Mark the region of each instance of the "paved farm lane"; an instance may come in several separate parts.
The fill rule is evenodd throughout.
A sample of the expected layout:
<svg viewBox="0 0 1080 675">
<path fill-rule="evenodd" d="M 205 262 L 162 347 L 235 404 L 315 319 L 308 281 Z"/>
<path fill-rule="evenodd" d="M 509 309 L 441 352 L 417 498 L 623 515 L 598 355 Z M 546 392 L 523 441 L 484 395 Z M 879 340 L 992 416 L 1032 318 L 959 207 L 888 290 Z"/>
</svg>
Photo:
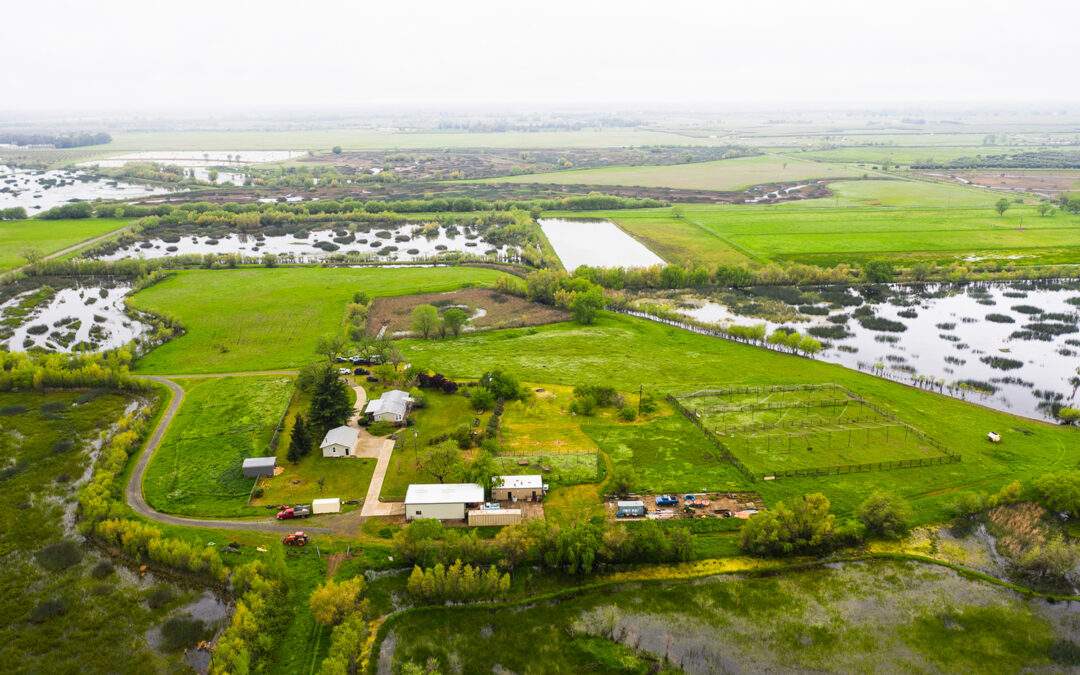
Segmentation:
<svg viewBox="0 0 1080 675">
<path fill-rule="evenodd" d="M 146 503 L 142 490 L 143 477 L 150 460 L 157 449 L 184 399 L 184 390 L 173 381 L 161 376 L 141 376 L 166 386 L 172 391 L 173 398 L 141 454 L 125 488 L 125 498 L 129 506 L 141 515 L 153 521 L 175 525 L 230 530 L 244 530 L 291 533 L 299 528 L 297 523 L 282 523 L 274 519 L 228 520 L 187 518 L 160 513 L 152 508 Z M 185 377 L 220 377 L 265 374 L 287 374 L 281 371 L 270 371 L 261 373 L 239 373 L 184 376 Z M 315 527 L 305 527 L 304 530 L 310 532 L 330 532 L 331 528 Z"/>
</svg>

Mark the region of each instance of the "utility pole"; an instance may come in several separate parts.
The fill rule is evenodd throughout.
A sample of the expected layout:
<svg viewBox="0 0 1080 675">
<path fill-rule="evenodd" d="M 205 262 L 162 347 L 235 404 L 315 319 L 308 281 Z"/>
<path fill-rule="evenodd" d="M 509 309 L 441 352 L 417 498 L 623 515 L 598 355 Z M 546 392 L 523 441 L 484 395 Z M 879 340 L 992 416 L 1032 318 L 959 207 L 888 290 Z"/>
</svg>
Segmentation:
<svg viewBox="0 0 1080 675">
<path fill-rule="evenodd" d="M 419 468 L 418 453 L 418 431 L 414 426 L 414 461 L 417 469 Z"/>
</svg>

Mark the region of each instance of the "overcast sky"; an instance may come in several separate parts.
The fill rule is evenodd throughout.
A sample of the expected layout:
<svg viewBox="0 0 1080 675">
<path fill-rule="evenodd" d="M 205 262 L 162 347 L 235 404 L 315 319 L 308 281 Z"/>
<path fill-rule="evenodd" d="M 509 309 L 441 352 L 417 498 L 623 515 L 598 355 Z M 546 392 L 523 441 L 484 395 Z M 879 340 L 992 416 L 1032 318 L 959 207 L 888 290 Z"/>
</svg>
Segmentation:
<svg viewBox="0 0 1080 675">
<path fill-rule="evenodd" d="M 541 1 L 290 0 L 156 2 L 152 0 L 4 0 L 0 16 L 0 44 L 5 57 L 0 73 L 0 111 L 82 110 L 161 111 L 173 108 L 259 111 L 267 106 L 472 105 L 640 102 L 658 104 L 697 102 L 726 107 L 817 104 L 848 106 L 1000 101 L 1018 103 L 1079 100 L 1077 36 L 1079 0 L 787 1 L 668 0 L 660 2 L 565 0 Z"/>
</svg>

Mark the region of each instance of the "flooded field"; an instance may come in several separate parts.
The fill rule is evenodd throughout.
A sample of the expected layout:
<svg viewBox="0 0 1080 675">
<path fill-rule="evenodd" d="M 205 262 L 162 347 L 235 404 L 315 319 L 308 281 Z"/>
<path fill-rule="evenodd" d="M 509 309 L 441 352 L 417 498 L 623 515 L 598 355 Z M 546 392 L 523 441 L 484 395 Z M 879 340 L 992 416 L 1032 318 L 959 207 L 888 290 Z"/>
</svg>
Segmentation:
<svg viewBox="0 0 1080 675">
<path fill-rule="evenodd" d="M 419 223 L 407 223 L 395 228 L 377 229 L 367 233 L 328 229 L 301 233 L 303 238 L 288 234 L 273 236 L 232 233 L 218 238 L 211 236 L 177 236 L 151 239 L 120 248 L 97 258 L 107 260 L 159 257 L 192 254 L 237 254 L 247 257 L 260 258 L 268 254 L 298 262 L 316 262 L 334 254 L 385 260 L 411 260 L 432 258 L 448 252 L 459 252 L 477 255 L 506 256 L 510 247 L 489 245 L 478 235 L 465 229 L 439 227 L 420 232 L 424 226 Z"/>
<path fill-rule="evenodd" d="M 566 269 L 571 272 L 581 265 L 600 267 L 645 267 L 664 264 L 663 260 L 638 241 L 607 220 L 584 219 L 542 218 L 537 221 Z"/>
<path fill-rule="evenodd" d="M 131 290 L 129 285 L 96 283 L 58 289 L 46 286 L 20 293 L 0 305 L 0 340 L 8 351 L 25 351 L 31 349 L 41 349 L 57 352 L 70 352 L 78 350 L 106 350 L 120 347 L 144 334 L 149 327 L 125 314 L 124 296 Z"/>
<path fill-rule="evenodd" d="M 1028 417 L 1045 418 L 1061 405 L 1074 405 L 1080 380 L 1080 283 L 1059 284 L 937 285 L 914 287 L 870 287 L 862 289 L 789 289 L 786 300 L 771 299 L 781 306 L 770 313 L 782 315 L 766 320 L 751 310 L 768 303 L 757 300 L 737 306 L 699 298 L 683 298 L 676 302 L 676 311 L 702 322 L 721 325 L 765 323 L 769 333 L 782 326 L 817 337 L 825 345 L 821 359 L 918 385 Z"/>
<path fill-rule="evenodd" d="M 83 162 L 79 166 L 120 167 L 129 162 L 152 162 L 182 166 L 187 168 L 252 164 L 287 160 L 304 155 L 305 151 L 285 150 L 261 151 L 248 150 L 248 151 L 152 151 L 129 153 L 107 158 Z"/>
<path fill-rule="evenodd" d="M 0 208 L 24 207 L 30 216 L 53 207 L 75 201 L 127 199 L 169 193 L 169 189 L 121 182 L 97 178 L 83 171 L 74 170 L 29 171 L 13 170 L 0 166 Z"/>
</svg>

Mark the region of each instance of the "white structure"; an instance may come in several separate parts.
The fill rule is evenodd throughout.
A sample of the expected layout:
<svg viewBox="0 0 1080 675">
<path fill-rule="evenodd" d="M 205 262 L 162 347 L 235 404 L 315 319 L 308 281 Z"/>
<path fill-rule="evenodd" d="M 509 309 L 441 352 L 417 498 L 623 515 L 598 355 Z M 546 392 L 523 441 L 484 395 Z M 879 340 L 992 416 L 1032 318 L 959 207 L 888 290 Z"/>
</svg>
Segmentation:
<svg viewBox="0 0 1080 675">
<path fill-rule="evenodd" d="M 543 497 L 543 477 L 538 474 L 533 475 L 507 475 L 498 477 L 502 482 L 492 489 L 492 500 L 497 501 L 524 500 L 529 501 L 541 501 Z"/>
<path fill-rule="evenodd" d="M 407 520 L 430 518 L 442 520 L 465 520 L 467 510 L 484 503 L 484 490 L 479 484 L 470 483 L 466 484 L 410 484 L 405 499 L 405 514 Z"/>
<path fill-rule="evenodd" d="M 340 426 L 328 431 L 320 446 L 324 457 L 344 457 L 355 456 L 355 449 L 359 436 L 359 431 L 354 428 L 346 426 Z"/>
<path fill-rule="evenodd" d="M 372 421 L 384 421 L 394 423 L 401 423 L 407 415 L 413 401 L 406 392 L 399 390 L 391 390 L 383 394 L 380 398 L 369 401 L 366 406 L 364 411 Z"/>
<path fill-rule="evenodd" d="M 339 513 L 341 510 L 340 498 L 323 498 L 321 499 L 314 499 L 312 502 L 312 513 L 316 515 L 328 513 Z"/>
</svg>

